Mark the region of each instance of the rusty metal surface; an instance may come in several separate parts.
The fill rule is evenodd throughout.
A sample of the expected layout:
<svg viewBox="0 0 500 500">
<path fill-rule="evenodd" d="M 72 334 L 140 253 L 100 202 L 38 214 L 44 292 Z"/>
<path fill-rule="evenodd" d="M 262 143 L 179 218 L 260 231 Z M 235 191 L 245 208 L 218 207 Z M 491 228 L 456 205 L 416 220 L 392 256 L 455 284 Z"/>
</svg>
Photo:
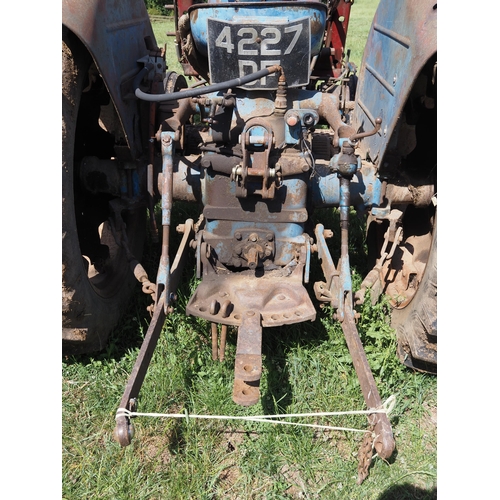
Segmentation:
<svg viewBox="0 0 500 500">
<path fill-rule="evenodd" d="M 349 351 L 351 356 L 366 404 L 368 408 L 374 409 L 381 406 L 382 402 L 362 344 L 357 331 L 352 311 L 347 304 L 345 317 L 341 324 Z M 374 442 L 374 447 L 380 457 L 386 460 L 390 458 L 395 448 L 395 443 L 391 425 L 386 413 L 369 414 L 369 422 L 374 428 L 375 437 Z"/>
<path fill-rule="evenodd" d="M 221 330 L 219 348 L 219 359 L 220 361 L 224 361 L 225 357 L 225 351 L 227 335 L 227 325 L 221 325 Z"/>
<path fill-rule="evenodd" d="M 242 198 L 236 196 L 236 186 L 227 175 L 214 175 L 213 171 L 207 170 L 202 184 L 203 214 L 207 222 L 204 240 L 214 248 L 219 261 L 225 265 L 240 267 L 249 267 L 248 252 L 258 253 L 259 261 L 255 261 L 256 255 L 249 260 L 258 267 L 270 265 L 287 265 L 295 256 L 295 245 L 304 242 L 304 224 L 309 216 L 306 208 L 307 192 L 306 177 L 298 176 L 283 179 L 280 188 L 275 190 L 275 196 L 271 199 L 264 199 L 257 195 Z M 262 177 L 257 177 L 256 190 L 262 187 Z M 256 241 L 249 242 L 251 234 L 257 235 Z M 247 186 L 251 192 L 253 188 L 248 180 Z"/>
<path fill-rule="evenodd" d="M 253 309 L 249 309 L 242 313 L 241 324 L 238 329 L 238 333 L 235 360 L 235 376 L 233 390 L 233 401 L 238 404 L 244 406 L 249 406 L 255 404 L 259 401 L 260 395 L 259 384 L 262 373 L 262 336 L 261 317 L 258 310 Z"/>
<path fill-rule="evenodd" d="M 315 228 L 316 243 L 314 248 L 318 255 L 318 256 L 326 282 L 316 282 L 314 288 L 317 300 L 325 302 L 330 302 L 333 308 L 338 308 L 338 298 L 335 294 L 335 292 L 339 287 L 340 275 L 333 261 L 326 242 L 326 237 L 332 237 L 333 233 L 329 230 L 326 230 L 322 224 L 318 224 Z"/>
<path fill-rule="evenodd" d="M 325 290 L 333 299 L 337 297 L 337 311 L 334 315 L 340 322 L 366 404 L 370 408 L 375 409 L 381 406 L 382 402 L 362 344 L 356 327 L 348 249 L 349 233 L 350 180 L 353 176 L 355 166 L 353 163 L 354 153 L 349 143 L 345 142 L 342 146 L 342 154 L 338 163 L 338 170 L 340 178 L 340 230 L 341 236 L 339 265 L 335 268 L 324 239 L 324 229 L 320 224 L 316 228 L 316 234 L 318 242 L 318 252 L 325 261 L 322 265 L 327 282 L 331 282 L 330 286 L 325 285 Z M 375 432 L 374 447 L 381 458 L 387 460 L 392 454 L 395 448 L 395 443 L 390 423 L 387 414 L 370 414 L 368 419 Z M 366 468 L 361 470 L 360 478 L 362 482 Z M 369 459 L 366 453 L 365 461 Z"/>
<path fill-rule="evenodd" d="M 120 404 L 120 408 L 124 408 L 132 411 L 136 404 L 136 400 L 138 396 L 164 323 L 167 312 L 166 303 L 167 303 L 166 294 L 167 290 L 173 291 L 177 289 L 184 264 L 188 248 L 188 241 L 192 235 L 193 225 L 193 221 L 189 219 L 179 229 L 183 231 L 183 236 L 170 270 L 168 281 L 168 285 L 157 301 L 153 312 L 153 316 L 137 358 L 123 394 Z M 124 415 L 119 415 L 116 420 L 116 426 L 114 432 L 115 439 L 123 446 L 128 446 L 132 438 L 130 419 Z"/>
<path fill-rule="evenodd" d="M 356 327 L 349 257 L 349 213 L 353 203 L 360 211 L 374 209 L 381 216 L 392 208 L 383 206 L 385 196 L 398 203 L 425 204 L 434 193 L 430 187 L 388 186 L 380 181 L 376 163 L 364 164 L 355 152 L 356 145 L 380 158 L 417 72 L 435 49 L 435 13 L 432 2 L 407 2 L 396 12 L 390 2 L 381 0 L 364 59 L 354 123 L 346 126 L 339 111 L 341 105 L 338 95 L 306 90 L 283 90 L 273 101 L 271 92 L 245 92 L 239 89 L 222 96 L 216 95 L 221 89 L 174 96 L 179 101 L 159 106 L 162 124 L 155 137 L 162 145 L 163 170 L 157 181 L 162 199 L 163 248 L 157 280 L 157 301 L 152 321 L 120 405 L 132 410 L 175 289 L 174 274 L 178 278 L 179 263 L 170 268 L 169 251 L 170 223 L 173 199 L 200 201 L 203 206 L 203 220 L 191 245 L 196 254 L 196 273 L 201 282 L 187 304 L 186 313 L 210 321 L 212 357 L 223 361 L 228 325 L 238 327 L 234 372 L 233 401 L 245 407 L 259 402 L 262 370 L 262 328 L 315 320 L 316 310 L 303 283 L 308 283 L 311 253 L 317 252 L 326 280 L 313 284 L 317 299 L 337 309 L 333 318 L 340 321 L 368 409 L 379 408 L 382 402 Z M 405 275 L 397 268 L 398 261 L 405 271 L 417 266 L 415 260 L 427 260 L 419 241 L 408 238 L 408 247 L 398 247 L 400 234 L 391 225 L 386 244 L 393 243 L 364 283 L 366 289 L 372 280 L 385 279 L 398 295 L 412 288 L 412 273 Z M 359 482 L 367 476 L 373 449 L 386 461 L 396 448 L 388 415 L 371 413 L 368 418 L 373 435 L 368 431 L 360 450 Z M 332 232 L 317 224 L 314 239 L 307 228 L 312 208 L 340 207 L 340 260 L 336 267 L 325 240 Z M 351 2 L 333 2 L 329 5 L 342 20 L 331 18 L 326 41 L 331 70 L 340 70 L 334 61 L 343 49 Z M 226 5 L 222 1 L 188 8 L 192 23 L 220 5 L 229 10 L 283 7 L 282 3 Z M 184 130 L 194 114 L 206 128 L 194 154 L 190 155 Z M 115 433 L 123 447 L 130 443 L 130 420 L 119 414 Z M 314 151 L 312 131 L 320 121 L 329 125 L 328 137 L 316 141 L 318 151 Z M 184 255 L 193 229 L 192 221 L 184 226 L 184 237 L 177 255 Z M 141 25 L 142 21 L 132 24 L 115 21 L 117 33 Z M 111 6 L 114 1 L 93 1 L 92 6 Z M 82 40 L 92 41 L 92 35 L 82 29 Z M 118 88 L 134 72 L 129 70 L 120 81 Z M 109 29 L 108 17 L 97 29 Z M 412 255 L 409 247 L 415 248 L 420 257 Z M 113 38 L 108 55 L 113 55 Z M 313 120 L 306 124 L 305 115 Z"/>
<path fill-rule="evenodd" d="M 142 151 L 141 140 L 138 128 L 138 108 L 135 100 L 125 100 L 122 90 L 122 86 L 133 79 L 141 68 L 136 61 L 146 55 L 145 36 L 154 40 L 154 36 L 144 2 L 132 0 L 62 0 L 62 24 L 76 34 L 91 54 L 110 94 L 117 111 L 134 158 Z"/>
<path fill-rule="evenodd" d="M 249 185 L 247 183 L 247 179 L 252 178 L 258 178 L 260 186 L 255 189 L 253 193 L 259 195 L 264 199 L 273 199 L 275 195 L 276 183 L 277 179 L 269 163 L 269 157 L 273 141 L 273 130 L 270 124 L 266 119 L 258 118 L 254 118 L 248 121 L 242 133 L 241 138 L 242 154 L 243 156 L 241 168 L 236 169 L 237 176 L 236 196 L 244 198 L 248 196 Z M 264 135 L 260 137 L 256 147 L 251 135 L 252 129 L 264 129 Z"/>
<path fill-rule="evenodd" d="M 327 23 L 325 31 L 324 49 L 321 51 L 320 56 L 314 67 L 312 74 L 313 77 L 338 77 L 341 73 L 341 63 L 345 49 L 345 44 L 349 22 L 352 0 L 337 0 L 328 2 L 328 12 Z"/>
<path fill-rule="evenodd" d="M 336 12 L 333 13 L 332 18 L 332 23 L 327 39 L 326 45 L 334 48 L 336 59 L 340 62 L 342 55 L 345 51 L 345 45 L 347 34 L 350 17 L 350 13 L 352 4 L 351 0 L 340 0 L 336 6 Z M 335 8 L 334 2 L 330 2 L 330 8 Z"/>
<path fill-rule="evenodd" d="M 137 359 L 127 384 L 119 406 L 128 410 L 135 409 L 136 399 L 142 386 L 149 365 L 166 317 L 164 305 L 165 301 L 165 293 L 163 293 L 156 305 L 152 320 L 147 331 Z M 124 447 L 129 445 L 132 439 L 130 419 L 124 415 L 121 415 L 116 418 L 116 424 L 114 432 L 114 438 Z"/>
<path fill-rule="evenodd" d="M 211 331 L 212 351 L 212 360 L 217 360 L 219 355 L 218 354 L 218 336 L 217 323 L 211 323 Z"/>
<path fill-rule="evenodd" d="M 294 271 L 290 269 L 267 273 L 257 278 L 254 271 L 206 276 L 197 288 L 186 307 L 186 313 L 206 319 L 210 321 L 228 325 L 239 326 L 248 308 L 259 311 L 262 317 L 262 326 L 267 327 L 277 326 L 305 321 L 315 321 L 316 311 L 302 282 L 303 266 L 296 266 Z M 290 272 L 290 276 L 285 275 Z"/>
<path fill-rule="evenodd" d="M 358 451 L 358 476 L 357 483 L 358 485 L 362 484 L 364 480 L 368 477 L 370 467 L 373 454 L 373 438 L 372 436 L 373 428 L 365 434 L 359 450 Z"/>
<path fill-rule="evenodd" d="M 393 307 L 400 308 L 405 307 L 411 300 L 415 294 L 421 281 L 428 260 L 432 239 L 432 234 L 428 233 L 423 235 L 413 235 L 407 238 L 402 245 L 397 247 L 391 260 L 386 262 L 380 271 L 383 283 L 385 284 L 383 291 L 389 298 Z"/>
<path fill-rule="evenodd" d="M 405 204 L 412 204 L 418 207 L 426 207 L 430 205 L 436 189 L 434 184 L 428 184 L 416 186 L 412 185 L 399 186 L 392 184 L 387 186 L 386 195 L 385 195 L 392 205 Z"/>
</svg>

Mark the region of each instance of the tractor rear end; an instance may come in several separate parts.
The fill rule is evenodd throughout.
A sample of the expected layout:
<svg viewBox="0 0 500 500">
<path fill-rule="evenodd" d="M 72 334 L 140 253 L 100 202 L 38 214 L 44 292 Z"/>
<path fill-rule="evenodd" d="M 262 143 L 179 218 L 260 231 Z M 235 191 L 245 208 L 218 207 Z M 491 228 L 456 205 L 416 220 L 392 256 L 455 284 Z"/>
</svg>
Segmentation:
<svg viewBox="0 0 500 500">
<path fill-rule="evenodd" d="M 395 12 L 388 1 L 382 0 L 373 23 L 360 72 L 346 58 L 345 42 L 352 2 L 333 0 L 327 3 L 313 1 L 176 3 L 176 47 L 185 75 L 167 72 L 163 54 L 149 35 L 144 57 L 136 58 L 137 71 L 128 71 L 114 100 L 127 99 L 137 108 L 137 123 L 144 123 L 146 141 L 139 155 L 128 135 L 128 167 L 105 156 L 78 156 L 78 192 L 88 193 L 91 187 L 107 200 L 105 219 L 113 245 L 122 250 L 124 261 L 153 299 L 152 320 L 119 408 L 134 413 L 141 385 L 166 317 L 175 305 L 176 291 L 187 252 L 194 252 L 198 285 L 186 307 L 186 313 L 206 320 L 212 331 L 213 359 L 224 358 L 227 327 L 237 328 L 233 401 L 246 407 L 260 401 L 259 384 L 262 372 L 262 337 L 273 327 L 315 320 L 317 305 L 329 304 L 334 312 L 332 321 L 340 321 L 368 409 L 381 408 L 382 402 L 356 328 L 357 308 L 369 290 L 372 301 L 384 293 L 390 297 L 401 359 L 414 369 L 435 370 L 437 340 L 436 311 L 436 169 L 435 142 L 437 58 L 435 35 L 437 10 L 432 2 L 403 2 Z M 151 233 L 162 239 L 161 254 L 155 283 L 146 274 L 134 245 L 139 235 L 128 236 L 131 226 L 126 220 L 158 200 L 161 206 L 161 229 L 150 220 Z M 353 290 L 349 252 L 349 222 L 352 208 L 367 221 L 370 270 L 357 293 Z M 386 413 L 369 414 L 372 444 L 381 458 L 389 459 L 396 445 Z M 172 212 L 176 200 L 188 201 L 201 207 L 199 220 L 188 220 L 177 229 L 183 234 L 179 248 L 171 248 Z M 118 411 L 115 436 L 124 447 L 132 442 L 131 414 Z M 315 211 L 332 208 L 339 209 L 340 227 L 331 229 L 312 222 Z M 335 263 L 327 243 L 333 229 L 340 234 L 339 259 Z M 96 276 L 110 261 L 87 256 L 88 266 Z M 319 262 L 324 279 L 312 283 L 313 296 L 308 292 L 314 261 Z M 77 337 L 68 333 L 67 342 L 78 344 Z M 109 247 L 101 238 L 94 248 Z M 195 81 L 188 89 L 186 76 Z"/>
</svg>

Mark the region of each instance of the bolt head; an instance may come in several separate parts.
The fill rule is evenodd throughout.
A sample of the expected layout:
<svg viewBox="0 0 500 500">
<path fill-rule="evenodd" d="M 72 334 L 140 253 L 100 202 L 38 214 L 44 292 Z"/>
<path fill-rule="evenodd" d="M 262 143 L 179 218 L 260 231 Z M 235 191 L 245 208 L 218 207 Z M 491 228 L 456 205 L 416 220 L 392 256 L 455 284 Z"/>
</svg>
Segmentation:
<svg viewBox="0 0 500 500">
<path fill-rule="evenodd" d="M 291 114 L 287 117 L 286 121 L 287 125 L 291 127 L 292 127 L 296 126 L 299 122 L 299 117 L 295 114 Z"/>
</svg>

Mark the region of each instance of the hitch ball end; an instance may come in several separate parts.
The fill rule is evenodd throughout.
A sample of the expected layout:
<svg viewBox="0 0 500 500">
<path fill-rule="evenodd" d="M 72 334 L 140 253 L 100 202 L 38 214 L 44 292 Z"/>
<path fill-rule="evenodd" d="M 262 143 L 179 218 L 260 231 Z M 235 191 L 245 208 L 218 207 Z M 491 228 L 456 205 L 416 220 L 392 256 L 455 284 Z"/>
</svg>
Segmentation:
<svg viewBox="0 0 500 500">
<path fill-rule="evenodd" d="M 117 442 L 123 447 L 130 445 L 133 438 L 135 434 L 135 428 L 133 424 L 124 417 L 117 422 L 115 428 L 113 432 L 113 439 Z"/>
</svg>

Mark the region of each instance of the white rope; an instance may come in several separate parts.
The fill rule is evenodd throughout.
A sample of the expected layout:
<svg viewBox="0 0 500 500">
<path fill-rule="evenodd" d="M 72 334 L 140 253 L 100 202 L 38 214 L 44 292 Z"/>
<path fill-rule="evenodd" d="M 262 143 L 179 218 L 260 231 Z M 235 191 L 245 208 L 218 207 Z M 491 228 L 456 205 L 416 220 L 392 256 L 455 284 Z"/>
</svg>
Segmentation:
<svg viewBox="0 0 500 500">
<path fill-rule="evenodd" d="M 276 420 L 280 418 L 319 417 L 347 415 L 361 415 L 382 413 L 389 414 L 394 408 L 396 401 L 395 395 L 391 395 L 386 401 L 382 403 L 379 407 L 367 410 L 360 410 L 329 412 L 305 413 L 248 416 L 207 415 L 188 414 L 187 409 L 184 414 L 174 413 L 169 414 L 157 413 L 132 412 L 124 408 L 118 408 L 115 419 L 125 416 L 129 418 L 141 416 L 146 417 L 169 418 L 202 419 L 225 420 L 237 420 L 270 423 L 284 425 L 291 425 L 331 430 L 338 430 L 365 433 L 369 431 L 357 429 L 316 424 L 310 424 Z"/>
</svg>

